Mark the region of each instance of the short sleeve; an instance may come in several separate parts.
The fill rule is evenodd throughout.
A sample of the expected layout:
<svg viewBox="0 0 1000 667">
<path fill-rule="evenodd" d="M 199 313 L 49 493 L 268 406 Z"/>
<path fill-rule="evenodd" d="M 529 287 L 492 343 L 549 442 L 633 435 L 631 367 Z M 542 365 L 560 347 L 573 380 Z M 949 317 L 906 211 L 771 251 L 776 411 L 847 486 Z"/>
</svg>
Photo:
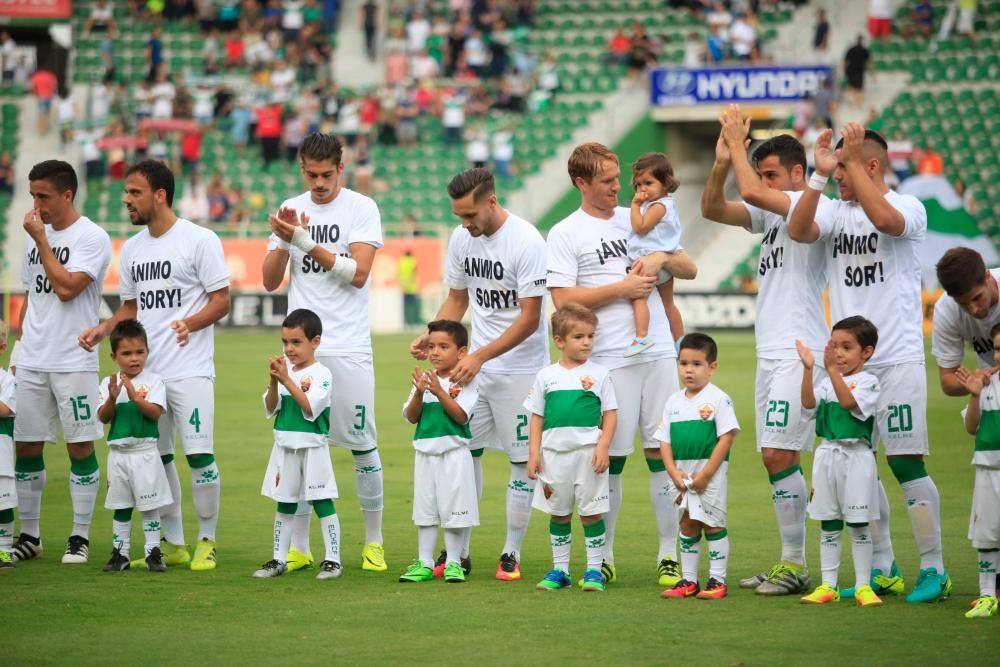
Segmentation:
<svg viewBox="0 0 1000 667">
<path fill-rule="evenodd" d="M 478 399 L 479 394 L 478 383 L 474 381 L 470 384 L 462 387 L 457 397 L 455 397 L 456 402 L 462 409 L 465 413 L 467 417 L 467 423 L 471 420 L 474 408 Z"/>
<path fill-rule="evenodd" d="M 218 236 L 210 232 L 202 235 L 198 243 L 196 258 L 196 269 L 198 277 L 207 292 L 214 292 L 229 286 L 230 282 L 230 275 L 225 259 L 222 245 Z"/>
<path fill-rule="evenodd" d="M 467 288 L 467 282 L 462 263 L 462 249 L 458 246 L 463 245 L 460 234 L 468 234 L 461 226 L 454 230 L 448 244 L 447 253 L 445 282 L 449 289 L 462 290 Z"/>
<path fill-rule="evenodd" d="M 24 252 L 24 256 L 21 263 L 21 279 L 22 287 L 25 292 L 30 292 L 31 288 L 31 274 L 29 269 L 30 265 L 28 258 L 31 254 L 31 250 L 35 247 L 34 243 L 29 239 L 25 244 Z"/>
<path fill-rule="evenodd" d="M 524 249 L 517 259 L 517 293 L 519 298 L 542 297 L 546 292 L 547 250 L 544 240 L 538 235 L 528 247 Z"/>
<path fill-rule="evenodd" d="M 916 237 L 921 237 L 927 233 L 927 212 L 922 202 L 912 195 L 899 195 L 890 199 L 892 206 L 902 214 L 904 219 L 904 230 L 899 238 Z"/>
<path fill-rule="evenodd" d="M 269 235 L 267 242 L 267 248 L 266 248 L 268 252 L 275 250 L 282 249 L 288 249 L 286 244 L 278 237 L 273 233 Z"/>
<path fill-rule="evenodd" d="M 156 376 L 151 385 L 145 399 L 149 403 L 165 408 L 167 404 L 166 403 L 165 384 L 160 376 Z"/>
<path fill-rule="evenodd" d="M 86 273 L 94 282 L 102 280 L 109 266 L 111 257 L 111 246 L 110 239 L 106 233 L 95 225 L 89 233 L 85 235 L 73 249 L 64 269 L 71 273 Z"/>
<path fill-rule="evenodd" d="M 563 223 L 553 228 L 549 233 L 547 241 L 547 287 L 574 287 L 578 284 L 579 260 L 568 230 Z"/>
<path fill-rule="evenodd" d="M 656 431 L 653 438 L 662 442 L 670 443 L 670 416 L 675 395 L 671 395 L 666 402 Z"/>
<path fill-rule="evenodd" d="M 766 220 L 767 212 L 760 208 L 744 201 L 743 205 L 749 213 L 751 223 L 749 229 L 751 233 L 759 234 L 764 232 L 766 227 Z"/>
<path fill-rule="evenodd" d="M 403 404 L 402 409 L 402 416 L 404 420 L 409 421 L 406 414 L 407 407 L 412 399 L 416 392 L 416 387 L 411 383 L 410 391 L 406 399 Z"/>
<path fill-rule="evenodd" d="M 265 418 L 270 420 L 276 415 L 281 403 L 281 393 L 279 387 L 278 394 L 278 402 L 274 411 L 269 410 L 267 407 L 267 395 L 268 391 L 266 389 L 262 395 L 262 403 L 264 407 L 265 411 Z"/>
<path fill-rule="evenodd" d="M 932 341 L 931 352 L 940 368 L 955 368 L 961 365 L 964 357 L 964 339 L 959 330 L 958 321 L 960 316 L 959 309 L 953 298 L 943 293 L 936 303 L 933 310 Z"/>
<path fill-rule="evenodd" d="M 601 407 L 602 413 L 618 409 L 618 407 L 612 379 L 610 373 L 607 373 L 602 380 L 599 390 L 599 394 L 601 402 Z"/>
<path fill-rule="evenodd" d="M 311 414 L 306 416 L 303 412 L 303 417 L 309 421 L 314 421 L 319 417 L 322 412 L 330 406 L 330 398 L 332 390 L 332 385 L 331 376 L 324 366 L 318 363 L 313 367 L 317 369 L 322 369 L 304 391 L 310 406 Z"/>
<path fill-rule="evenodd" d="M 109 385 L 110 376 L 103 378 L 99 387 L 99 406 L 103 406 L 103 405 L 107 400 L 110 394 Z"/>
<path fill-rule="evenodd" d="M 838 200 L 832 200 L 821 194 L 820 197 L 814 219 L 820 231 L 820 239 L 833 235 L 836 231 L 836 225 L 840 210 L 841 202 Z"/>
<path fill-rule="evenodd" d="M 880 389 L 878 381 L 874 376 L 866 373 L 859 378 L 856 385 L 852 390 L 852 394 L 858 406 L 851 410 L 851 414 L 857 418 L 864 420 L 876 414 L 880 395 Z"/>
<path fill-rule="evenodd" d="M 0 378 L 0 403 L 4 404 L 12 413 L 16 414 L 16 401 L 15 380 L 14 376 L 7 372 L 0 371 L 3 375 Z"/>
<path fill-rule="evenodd" d="M 532 387 L 522 406 L 529 412 L 544 417 L 545 401 L 544 389 L 541 372 L 536 377 Z"/>
<path fill-rule="evenodd" d="M 347 240 L 348 245 L 355 243 L 364 243 L 380 249 L 383 245 L 383 239 L 381 225 L 381 217 L 376 203 L 371 199 L 362 195 L 358 195 L 358 201 L 354 208 L 350 234 Z"/>
<path fill-rule="evenodd" d="M 120 298 L 123 302 L 137 299 L 137 293 L 135 283 L 132 278 L 130 267 L 131 260 L 130 259 L 131 251 L 129 242 L 126 242 L 122 248 L 119 259 L 119 292 Z"/>
<path fill-rule="evenodd" d="M 717 438 L 730 433 L 734 436 L 737 435 L 740 429 L 736 415 L 732 399 L 726 394 L 722 393 L 716 408 L 715 421 Z"/>
<path fill-rule="evenodd" d="M 832 389 L 829 384 L 829 380 L 825 377 L 821 382 L 813 385 L 814 396 L 816 404 L 811 409 L 801 405 L 801 421 L 806 422 L 815 419 L 819 405 L 822 400 L 826 400 L 828 395 L 827 391 L 828 387 Z"/>
</svg>

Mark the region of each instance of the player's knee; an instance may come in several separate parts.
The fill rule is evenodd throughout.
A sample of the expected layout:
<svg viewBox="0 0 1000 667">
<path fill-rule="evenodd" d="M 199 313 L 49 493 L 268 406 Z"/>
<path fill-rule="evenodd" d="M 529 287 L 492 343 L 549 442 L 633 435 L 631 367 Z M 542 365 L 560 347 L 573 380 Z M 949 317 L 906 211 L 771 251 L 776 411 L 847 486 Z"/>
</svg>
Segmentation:
<svg viewBox="0 0 1000 667">
<path fill-rule="evenodd" d="M 761 450 L 762 460 L 764 466 L 769 476 L 776 475 L 792 468 L 797 468 L 799 461 L 799 453 L 795 451 L 770 448 L 765 447 Z M 777 480 L 771 480 L 772 483 Z"/>
<path fill-rule="evenodd" d="M 922 457 L 916 457 L 901 456 L 897 457 L 888 457 L 887 462 L 893 474 L 899 483 L 902 484 L 929 476 L 928 475 L 925 464 Z"/>
<path fill-rule="evenodd" d="M 191 469 L 199 469 L 208 467 L 215 463 L 215 458 L 213 454 L 194 454 L 186 456 L 186 459 Z"/>
<path fill-rule="evenodd" d="M 16 443 L 15 446 L 16 457 L 19 459 L 28 458 L 42 458 L 44 443 L 38 442 L 36 443 Z"/>
<path fill-rule="evenodd" d="M 67 451 L 71 460 L 81 460 L 93 455 L 94 455 L 94 445 L 93 441 L 85 441 L 87 442 L 71 443 L 67 443 Z"/>
</svg>

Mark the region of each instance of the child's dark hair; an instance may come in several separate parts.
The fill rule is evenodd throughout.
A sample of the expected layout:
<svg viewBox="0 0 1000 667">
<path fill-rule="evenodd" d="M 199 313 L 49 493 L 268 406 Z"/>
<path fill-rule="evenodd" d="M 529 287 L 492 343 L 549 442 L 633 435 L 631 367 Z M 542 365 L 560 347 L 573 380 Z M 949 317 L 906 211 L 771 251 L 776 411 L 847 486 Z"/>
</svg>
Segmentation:
<svg viewBox="0 0 1000 667">
<path fill-rule="evenodd" d="M 459 348 L 468 346 L 468 332 L 465 326 L 460 322 L 452 320 L 446 320 L 442 319 L 433 321 L 428 324 L 428 333 L 443 332 L 448 334 Z"/>
<path fill-rule="evenodd" d="M 288 314 L 282 323 L 282 327 L 291 329 L 298 328 L 302 329 L 307 339 L 311 340 L 316 337 L 322 335 L 323 328 L 322 323 L 318 315 L 314 312 L 308 309 L 296 309 Z"/>
<path fill-rule="evenodd" d="M 126 319 L 117 323 L 110 335 L 110 346 L 113 353 L 117 352 L 119 344 L 122 340 L 129 339 L 141 339 L 148 349 L 148 343 L 146 330 L 138 320 L 134 319 Z"/>
<path fill-rule="evenodd" d="M 590 309 L 580 304 L 574 302 L 570 302 L 561 307 L 552 315 L 551 322 L 552 335 L 564 338 L 570 331 L 575 323 L 585 323 L 596 327 L 598 323 L 598 318 Z"/>
<path fill-rule="evenodd" d="M 878 340 L 878 331 L 876 326 L 872 322 L 861 316 L 852 316 L 843 319 L 833 325 L 832 330 L 835 331 L 839 330 L 849 332 L 855 337 L 862 348 L 869 347 L 876 348 Z"/>
<path fill-rule="evenodd" d="M 663 184 L 667 193 L 672 193 L 678 189 L 680 183 L 676 176 L 671 163 L 665 154 L 656 152 L 643 154 L 633 165 L 633 187 L 635 187 L 637 175 L 649 171 L 656 180 Z"/>
<path fill-rule="evenodd" d="M 678 353 L 686 349 L 698 350 L 704 353 L 709 364 L 716 362 L 718 353 L 717 345 L 713 338 L 705 334 L 696 332 L 684 335 L 679 348 Z"/>
</svg>

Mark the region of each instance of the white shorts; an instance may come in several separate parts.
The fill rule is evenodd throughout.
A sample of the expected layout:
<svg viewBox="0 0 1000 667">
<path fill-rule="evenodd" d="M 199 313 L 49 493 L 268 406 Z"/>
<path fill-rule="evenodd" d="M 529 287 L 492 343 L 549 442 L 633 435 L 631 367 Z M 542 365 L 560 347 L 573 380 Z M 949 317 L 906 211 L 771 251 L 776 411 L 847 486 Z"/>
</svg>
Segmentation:
<svg viewBox="0 0 1000 667">
<path fill-rule="evenodd" d="M 809 517 L 818 520 L 843 520 L 850 523 L 865 523 L 879 519 L 878 497 L 878 475 L 874 452 L 866 447 L 843 447 L 822 442 L 814 454 L 812 478 L 812 491 L 808 507 Z"/>
<path fill-rule="evenodd" d="M 18 499 L 16 491 L 16 485 L 15 478 L 11 476 L 0 476 L 0 510 L 16 508 L 18 504 Z"/>
<path fill-rule="evenodd" d="M 968 536 L 974 548 L 981 549 L 1000 549 L 1000 469 L 975 466 L 975 480 Z"/>
<path fill-rule="evenodd" d="M 260 494 L 277 502 L 290 503 L 338 498 L 338 491 L 328 448 L 324 447 L 310 447 L 291 449 L 275 445 L 272 449 Z"/>
<path fill-rule="evenodd" d="M 921 363 L 910 363 L 893 366 L 866 369 L 878 378 L 880 386 L 880 395 L 877 418 L 877 435 L 881 440 L 886 456 L 903 455 L 929 455 L 929 445 L 927 419 L 927 386 L 925 366 Z"/>
<path fill-rule="evenodd" d="M 58 428 L 61 423 L 66 443 L 90 442 L 104 438 L 104 428 L 96 416 L 100 404 L 98 373 L 85 372 L 48 373 L 18 367 L 15 394 L 18 408 L 14 426 L 14 442 L 56 442 L 58 435 Z"/>
<path fill-rule="evenodd" d="M 329 442 L 332 445 L 356 451 L 366 451 L 377 447 L 377 433 L 375 421 L 375 379 L 371 353 L 351 356 L 325 356 L 316 358 L 330 371 L 334 385 L 339 389 L 331 393 Z"/>
<path fill-rule="evenodd" d="M 663 358 L 640 364 L 613 369 L 610 372 L 618 405 L 616 430 L 611 443 L 609 453 L 611 457 L 622 457 L 632 453 L 637 431 L 643 449 L 659 449 L 660 443 L 655 435 L 662 417 L 667 398 L 680 388 L 675 358 Z"/>
<path fill-rule="evenodd" d="M 111 510 L 135 508 L 141 511 L 146 511 L 163 507 L 172 503 L 172 496 L 161 459 L 155 446 L 144 446 L 139 450 L 110 446 L 106 464 L 108 485 L 105 508 Z"/>
<path fill-rule="evenodd" d="M 811 451 L 816 438 L 814 419 L 802 419 L 801 392 L 803 368 L 799 359 L 780 359 L 758 358 L 755 385 L 755 416 L 757 451 L 767 448 L 802 452 Z M 814 383 L 819 384 L 826 376 L 826 372 L 817 365 L 814 369 Z M 817 352 L 817 358 L 821 358 L 821 353 Z"/>
<path fill-rule="evenodd" d="M 680 496 L 681 502 L 676 505 L 679 511 L 686 510 L 689 518 L 711 527 L 722 528 L 726 527 L 728 474 L 728 462 L 724 460 L 702 493 L 686 491 L 682 495 L 670 479 L 668 483 L 668 492 L 675 503 Z M 696 460 L 682 460 L 676 462 L 678 469 L 691 478 L 709 462 L 706 458 Z"/>
<path fill-rule="evenodd" d="M 472 434 L 471 449 L 483 448 L 505 452 L 512 463 L 526 463 L 528 458 L 529 415 L 523 404 L 533 385 L 535 375 L 505 375 L 480 371 L 476 379 L 479 390 L 478 399 L 473 408 L 470 426 Z"/>
<path fill-rule="evenodd" d="M 568 516 L 573 514 L 574 503 L 580 516 L 603 515 L 610 510 L 609 491 L 609 475 L 607 471 L 599 474 L 594 471 L 593 460 L 596 444 L 565 452 L 541 449 L 541 469 L 532 502 L 533 507 L 554 516 Z"/>
<path fill-rule="evenodd" d="M 463 528 L 479 525 L 478 501 L 472 457 L 468 448 L 460 447 L 441 454 L 433 455 L 415 451 L 413 504 L 412 519 L 417 526 L 440 526 L 444 528 Z"/>
<path fill-rule="evenodd" d="M 179 437 L 184 455 L 209 454 L 214 453 L 214 379 L 207 377 L 194 377 L 177 380 L 165 383 L 166 405 L 158 424 L 159 432 L 158 449 L 161 456 L 174 453 L 175 435 Z"/>
</svg>

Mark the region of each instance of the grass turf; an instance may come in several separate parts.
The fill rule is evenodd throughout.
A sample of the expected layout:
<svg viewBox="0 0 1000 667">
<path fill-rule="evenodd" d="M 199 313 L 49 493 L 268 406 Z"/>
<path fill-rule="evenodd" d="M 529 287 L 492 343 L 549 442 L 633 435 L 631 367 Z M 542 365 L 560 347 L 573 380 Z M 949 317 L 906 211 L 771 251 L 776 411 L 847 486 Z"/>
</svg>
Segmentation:
<svg viewBox="0 0 1000 667">
<path fill-rule="evenodd" d="M 111 512 L 103 509 L 103 490 L 91 532 L 91 561 L 83 567 L 59 564 L 71 523 L 67 458 L 61 445 L 46 447 L 48 482 L 43 505 L 44 556 L 0 577 L 6 612 L 3 628 L 5 662 L 30 665 L 208 661 L 225 664 L 379 662 L 508 664 L 543 657 L 565 665 L 603 660 L 660 665 L 675 656 L 696 664 L 911 664 L 918 661 L 977 663 L 997 653 L 1000 619 L 966 620 L 962 615 L 978 592 L 977 559 L 966 538 L 972 484 L 971 443 L 958 418 L 961 401 L 944 397 L 937 387 L 935 366 L 928 363 L 932 452 L 928 466 L 941 492 L 945 559 L 955 585 L 951 601 L 915 606 L 891 597 L 881 609 L 860 609 L 851 601 L 819 607 L 799 605 L 796 597 L 762 598 L 736 588 L 738 579 L 770 566 L 780 554 L 769 486 L 753 442 L 753 340 L 750 334 L 719 334 L 720 367 L 714 381 L 733 396 L 743 430 L 732 451 L 729 495 L 730 597 L 722 601 L 661 600 L 655 578 L 657 540 L 650 506 L 647 470 L 638 455 L 628 461 L 615 549 L 619 581 L 603 595 L 583 595 L 575 588 L 553 593 L 535 592 L 534 585 L 551 566 L 546 517 L 535 511 L 524 547 L 521 583 L 505 583 L 492 579 L 505 532 L 504 505 L 507 465 L 500 453 L 486 453 L 482 523 L 473 535 L 473 571 L 465 585 L 399 584 L 397 578 L 416 554 L 416 531 L 411 522 L 412 428 L 399 417 L 414 363 L 407 353 L 407 335 L 375 338 L 379 442 L 385 475 L 386 503 L 384 533 L 389 572 L 380 575 L 359 569 L 364 530 L 355 495 L 351 454 L 332 449 L 339 487 L 345 577 L 320 583 L 311 569 L 273 580 L 253 580 L 249 574 L 270 557 L 274 504 L 258 494 L 271 445 L 270 427 L 263 415 L 260 396 L 266 385 L 266 358 L 281 349 L 275 333 L 224 333 L 217 335 L 216 448 L 223 484 L 218 570 L 206 574 L 178 568 L 159 575 L 141 571 L 107 574 L 100 571 L 110 551 Z M 917 576 L 918 558 L 898 485 L 881 459 L 880 468 L 893 508 L 894 546 L 909 589 Z M 184 491 L 186 536 L 192 542 L 197 532 L 186 467 L 178 455 Z M 818 525 L 809 522 L 808 557 L 818 583 Z M 574 521 L 574 580 L 582 573 L 583 531 Z M 840 581 L 853 582 L 849 542 L 844 543 Z M 133 557 L 142 549 L 138 518 L 133 529 Z M 322 558 L 317 521 L 313 521 L 313 553 Z M 107 448 L 98 444 L 102 470 Z M 707 557 L 702 558 L 702 579 L 707 578 Z M 105 345 L 102 356 L 105 371 L 110 367 Z M 802 463 L 809 477 L 810 455 Z"/>
</svg>

